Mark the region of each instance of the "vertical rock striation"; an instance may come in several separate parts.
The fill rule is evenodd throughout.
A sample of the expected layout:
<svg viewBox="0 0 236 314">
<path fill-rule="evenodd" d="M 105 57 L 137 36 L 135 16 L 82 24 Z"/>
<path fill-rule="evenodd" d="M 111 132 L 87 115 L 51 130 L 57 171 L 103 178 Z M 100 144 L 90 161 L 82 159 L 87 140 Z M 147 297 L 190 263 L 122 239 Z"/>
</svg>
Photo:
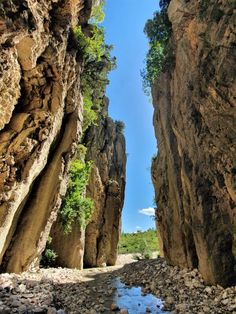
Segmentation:
<svg viewBox="0 0 236 314">
<path fill-rule="evenodd" d="M 85 233 L 85 246 L 84 265 L 92 267 L 105 265 L 114 265 L 116 261 L 118 244 L 121 228 L 121 212 L 123 207 L 125 186 L 126 168 L 126 162 L 125 139 L 121 129 L 108 116 L 106 104 L 100 119 L 99 125 L 90 128 L 86 136 L 87 148 L 88 146 L 87 160 L 93 160 L 94 163 L 87 191 L 87 195 L 91 197 L 94 201 L 95 207 L 95 211 L 89 224 L 87 225 Z"/>
<path fill-rule="evenodd" d="M 80 86 L 81 65 L 76 60 L 76 51 L 70 49 L 69 40 L 70 30 L 79 22 L 88 19 L 91 9 L 92 1 L 74 0 L 28 0 L 24 1 L 10 0 L 0 2 L 0 42 L 1 46 L 0 57 L 1 76 L 0 81 L 0 250 L 0 262 L 2 271 L 15 272 L 21 272 L 37 264 L 39 257 L 45 246 L 52 223 L 55 219 L 63 196 L 66 190 L 68 163 L 74 153 L 82 132 L 82 104 Z"/>
<path fill-rule="evenodd" d="M 83 102 L 81 92 L 81 79 L 84 67 L 83 57 L 73 35 L 73 28 L 79 25 L 86 25 L 91 14 L 91 10 L 97 0 L 27 0 L 23 1 L 13 0 L 1 0 L 0 5 L 0 67 L 1 71 L 0 82 L 0 270 L 18 273 L 37 266 L 51 230 L 67 188 L 69 163 L 76 153 L 77 144 L 81 141 L 83 118 Z M 98 251 L 108 255 L 102 259 L 109 264 L 115 263 L 120 225 L 120 215 L 123 203 L 125 167 L 125 146 L 123 136 L 117 133 L 115 124 L 107 117 L 101 117 L 98 127 L 92 127 L 87 138 L 90 159 L 96 159 L 92 177 L 96 171 L 101 178 L 102 202 L 98 207 L 98 212 L 104 219 L 105 226 L 101 227 L 102 221 L 98 223 L 101 240 L 105 232 L 109 243 L 105 242 Z M 82 268 L 83 263 L 85 231 L 74 223 L 73 234 L 65 235 L 62 226 L 55 224 L 60 227 L 52 229 L 53 245 L 58 247 L 59 262 L 62 266 Z M 91 181 L 88 192 L 95 198 L 97 186 Z M 102 147 L 96 137 L 100 132 Z M 103 156 L 98 164 L 99 155 Z M 104 168 L 105 174 L 99 173 Z M 104 152 L 98 151 L 104 148 Z"/>
<path fill-rule="evenodd" d="M 114 265 L 117 258 L 117 251 L 121 225 L 121 215 L 124 199 L 126 163 L 125 142 L 124 136 L 115 123 L 108 115 L 107 110 L 108 101 L 105 97 L 103 111 L 100 115 L 96 125 L 92 126 L 87 130 L 84 141 L 87 148 L 86 160 L 93 161 L 91 173 L 86 194 L 94 201 L 94 211 L 91 219 L 86 227 L 80 225 L 79 221 L 75 221 L 72 227 L 72 231 L 66 235 L 59 216 L 52 228 L 51 234 L 52 242 L 52 249 L 56 252 L 57 256 L 56 262 L 60 266 L 74 268 L 93 267 L 107 265 Z"/>
<path fill-rule="evenodd" d="M 60 219 L 60 215 L 58 215 L 57 219 L 53 225 L 51 231 L 50 235 L 52 239 L 51 248 L 56 253 L 56 257 L 55 262 L 57 266 L 71 268 L 83 269 L 83 263 L 85 243 L 85 232 L 84 228 L 80 225 L 78 221 L 76 221 L 72 224 L 72 228 L 70 233 L 66 234 L 64 228 L 63 224 L 62 224 Z"/>
<path fill-rule="evenodd" d="M 154 124 L 159 150 L 152 166 L 152 173 L 158 207 L 157 214 L 158 224 L 164 256 L 173 264 L 188 267 L 198 267 L 207 283 L 218 283 L 224 286 L 236 283 L 236 147 L 236 94 L 235 67 L 236 53 L 235 46 L 236 40 L 235 31 L 235 1 L 194 1 L 172 0 L 168 10 L 168 14 L 172 25 L 175 50 L 175 65 L 161 75 L 155 84 L 152 91 L 154 103 Z"/>
</svg>

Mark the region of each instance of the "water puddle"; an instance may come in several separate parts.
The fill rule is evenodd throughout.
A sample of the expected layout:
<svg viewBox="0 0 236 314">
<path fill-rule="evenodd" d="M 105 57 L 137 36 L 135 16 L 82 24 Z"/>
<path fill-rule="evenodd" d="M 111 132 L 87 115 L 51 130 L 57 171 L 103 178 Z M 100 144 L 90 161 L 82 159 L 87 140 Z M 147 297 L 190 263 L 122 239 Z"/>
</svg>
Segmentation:
<svg viewBox="0 0 236 314">
<path fill-rule="evenodd" d="M 143 294 L 140 287 L 129 287 L 122 283 L 119 278 L 113 279 L 113 285 L 116 289 L 114 293 L 114 297 L 113 299 L 115 304 L 121 309 L 127 309 L 129 314 L 137 314 L 154 313 L 158 314 L 165 313 L 169 313 L 162 310 L 163 302 L 152 294 Z"/>
</svg>

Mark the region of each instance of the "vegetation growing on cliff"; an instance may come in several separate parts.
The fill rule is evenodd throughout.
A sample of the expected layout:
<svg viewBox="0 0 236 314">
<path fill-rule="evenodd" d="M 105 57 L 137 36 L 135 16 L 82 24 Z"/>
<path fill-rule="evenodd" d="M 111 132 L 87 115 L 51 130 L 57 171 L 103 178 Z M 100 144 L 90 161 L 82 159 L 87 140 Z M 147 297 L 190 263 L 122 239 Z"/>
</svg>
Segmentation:
<svg viewBox="0 0 236 314">
<path fill-rule="evenodd" d="M 52 238 L 50 237 L 49 237 L 47 242 L 46 247 L 43 253 L 41 258 L 40 263 L 41 266 L 46 268 L 49 267 L 55 267 L 56 265 L 56 261 L 57 255 L 53 249 L 51 247 Z"/>
<path fill-rule="evenodd" d="M 104 33 L 104 29 L 99 27 L 95 25 L 90 25 L 90 27 L 89 27 L 83 31 L 81 26 L 79 26 L 74 29 L 74 33 L 77 40 L 78 47 L 81 53 L 82 53 L 85 60 L 85 64 L 89 62 L 95 62 L 101 60 L 101 58 L 104 54 L 105 52 Z"/>
<path fill-rule="evenodd" d="M 70 178 L 68 189 L 62 205 L 60 209 L 60 217 L 66 234 L 72 232 L 72 224 L 76 221 L 80 226 L 84 228 L 86 226 L 90 219 L 94 209 L 94 205 L 92 199 L 86 197 L 86 187 L 88 183 L 89 178 L 92 167 L 92 161 L 86 162 L 85 163 L 83 155 L 78 159 L 77 159 L 71 163 L 70 172 L 69 174 Z M 83 153 L 87 150 L 81 144 L 80 151 L 84 150 Z"/>
<path fill-rule="evenodd" d="M 106 45 L 104 37 L 104 29 L 98 25 L 103 21 L 104 17 L 103 6 L 105 1 L 101 1 L 99 5 L 93 7 L 92 16 L 90 20 L 90 24 L 84 25 L 83 27 L 79 26 L 73 29 L 73 34 L 75 42 L 74 46 L 76 47 L 77 53 L 83 64 L 83 71 L 81 77 L 81 87 L 84 105 L 83 126 L 83 134 L 92 124 L 96 125 L 98 114 L 101 110 L 106 86 L 109 82 L 108 77 L 108 73 L 116 66 L 115 59 L 111 57 L 112 46 Z M 60 210 L 60 217 L 66 233 L 71 232 L 73 222 L 76 221 L 83 227 L 85 227 L 91 216 L 94 208 L 93 201 L 85 195 L 90 173 L 93 163 L 84 161 L 86 152 L 81 153 L 81 147 L 86 148 L 80 144 L 80 157 L 71 163 L 70 172 L 70 180 L 68 190 Z"/>
<path fill-rule="evenodd" d="M 117 133 L 120 134 L 124 134 L 125 127 L 125 123 L 123 121 L 117 120 L 115 121 L 116 129 Z"/>
<path fill-rule="evenodd" d="M 111 57 L 112 46 L 105 45 L 105 51 L 102 57 L 99 59 L 86 63 L 81 83 L 84 102 L 84 115 L 83 132 L 92 124 L 96 124 L 97 116 L 101 109 L 106 87 L 109 82 L 108 77 L 108 73 L 115 68 L 116 64 L 115 59 Z"/>
<path fill-rule="evenodd" d="M 169 44 L 171 33 L 171 24 L 168 18 L 167 10 L 170 0 L 160 0 L 160 11 L 155 12 L 153 18 L 148 20 L 145 26 L 144 31 L 149 40 L 149 50 L 146 57 L 146 67 L 141 73 L 143 80 L 143 86 L 145 93 L 149 95 L 152 85 L 168 63 L 170 63 L 171 55 L 170 42 Z"/>
<path fill-rule="evenodd" d="M 107 45 L 105 42 L 104 28 L 98 25 L 104 20 L 104 13 L 103 11 L 104 1 L 101 1 L 101 3 L 93 8 L 90 23 L 82 28 L 81 26 L 74 29 L 74 35 L 76 40 L 79 54 L 81 55 L 84 62 L 83 74 L 81 80 L 81 86 L 84 103 L 84 115 L 83 132 L 92 124 L 96 124 L 97 116 L 102 107 L 102 103 L 106 87 L 109 82 L 108 77 L 108 73 L 116 67 L 116 59 L 110 55 L 113 48 L 111 45 Z"/>
<path fill-rule="evenodd" d="M 93 5 L 92 11 L 91 18 L 90 20 L 91 24 L 97 24 L 102 23 L 105 17 L 104 10 L 105 0 L 100 0 L 100 3 L 94 6 Z"/>
</svg>

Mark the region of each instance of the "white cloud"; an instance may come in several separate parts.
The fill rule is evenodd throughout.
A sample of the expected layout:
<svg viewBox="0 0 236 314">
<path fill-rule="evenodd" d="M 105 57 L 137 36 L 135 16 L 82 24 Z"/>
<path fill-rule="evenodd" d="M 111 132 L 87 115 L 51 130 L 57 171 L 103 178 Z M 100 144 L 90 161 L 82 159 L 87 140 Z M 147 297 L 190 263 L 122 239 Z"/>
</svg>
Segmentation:
<svg viewBox="0 0 236 314">
<path fill-rule="evenodd" d="M 140 226 L 136 226 L 136 229 L 141 229 L 141 227 Z"/>
<path fill-rule="evenodd" d="M 155 214 L 155 209 L 151 207 L 147 208 L 141 209 L 140 208 L 139 213 L 149 216 L 154 216 Z"/>
</svg>

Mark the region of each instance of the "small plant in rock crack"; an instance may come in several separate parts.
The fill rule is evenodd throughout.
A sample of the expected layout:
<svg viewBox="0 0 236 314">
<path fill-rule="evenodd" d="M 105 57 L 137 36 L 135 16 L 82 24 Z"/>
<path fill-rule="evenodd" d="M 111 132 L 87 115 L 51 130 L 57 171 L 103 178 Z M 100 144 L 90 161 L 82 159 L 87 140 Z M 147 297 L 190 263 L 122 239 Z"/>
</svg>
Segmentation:
<svg viewBox="0 0 236 314">
<path fill-rule="evenodd" d="M 125 127 L 125 123 L 123 121 L 117 120 L 115 122 L 116 130 L 118 134 L 124 134 Z"/>
<path fill-rule="evenodd" d="M 49 236 L 46 246 L 46 247 L 42 255 L 40 263 L 41 266 L 46 268 L 49 267 L 55 267 L 56 265 L 57 254 L 56 253 L 50 246 L 52 241 L 52 238 Z"/>
</svg>

